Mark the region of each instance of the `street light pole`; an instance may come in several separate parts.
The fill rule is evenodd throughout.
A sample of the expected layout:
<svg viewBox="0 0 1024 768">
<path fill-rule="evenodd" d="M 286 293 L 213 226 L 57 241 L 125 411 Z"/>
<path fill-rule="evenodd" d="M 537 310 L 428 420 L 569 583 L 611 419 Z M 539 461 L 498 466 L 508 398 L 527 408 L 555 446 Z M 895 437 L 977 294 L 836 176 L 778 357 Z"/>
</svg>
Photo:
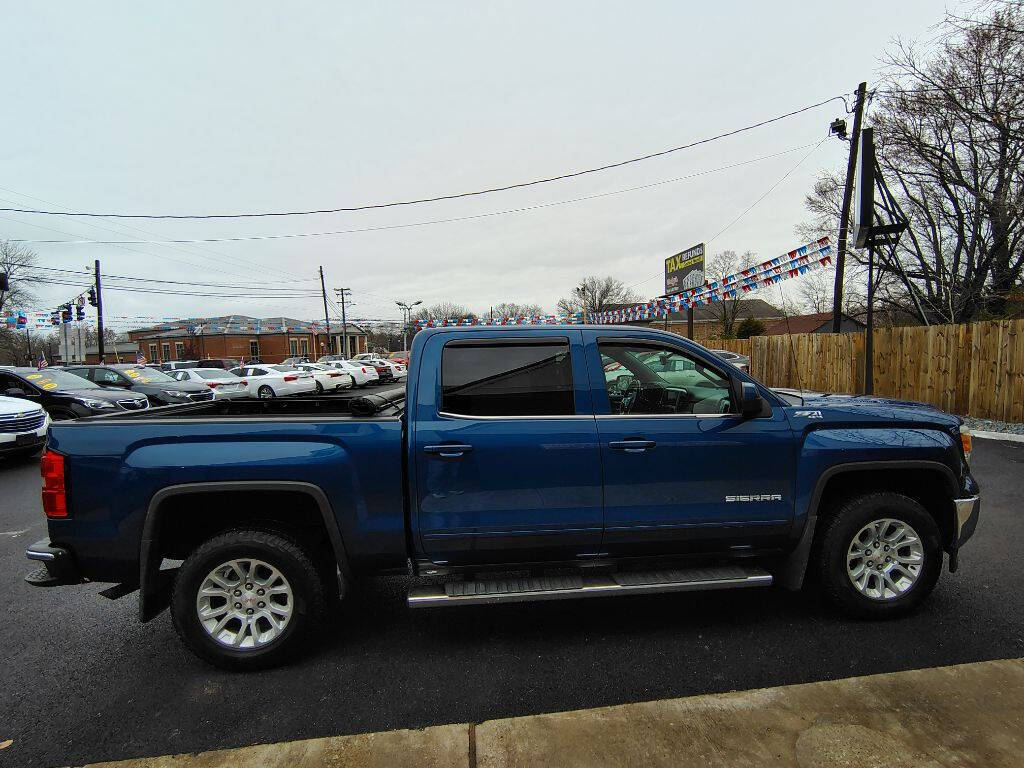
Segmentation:
<svg viewBox="0 0 1024 768">
<path fill-rule="evenodd" d="M 403 310 L 403 351 L 408 351 L 408 332 L 411 319 L 411 314 L 412 308 L 422 303 L 420 299 L 411 304 L 399 301 L 395 303 Z"/>
</svg>

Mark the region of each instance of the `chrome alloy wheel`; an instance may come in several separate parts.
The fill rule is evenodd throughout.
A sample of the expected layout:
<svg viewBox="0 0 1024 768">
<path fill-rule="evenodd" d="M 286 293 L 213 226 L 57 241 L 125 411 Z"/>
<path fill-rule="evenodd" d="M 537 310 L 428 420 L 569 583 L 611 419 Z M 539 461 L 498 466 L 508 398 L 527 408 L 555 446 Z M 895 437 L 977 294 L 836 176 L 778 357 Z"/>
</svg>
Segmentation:
<svg viewBox="0 0 1024 768">
<path fill-rule="evenodd" d="M 886 601 L 898 598 L 912 588 L 921 574 L 924 562 L 924 551 L 920 537 L 910 525 L 900 520 L 885 518 L 866 524 L 853 538 L 848 550 L 847 561 L 847 573 L 854 586 L 860 593 L 873 600 Z"/>
<path fill-rule="evenodd" d="M 261 560 L 241 558 L 223 563 L 212 570 L 204 579 L 197 594 L 196 610 L 200 623 L 211 638 L 224 647 L 245 650 L 265 647 L 280 637 L 288 625 L 294 609 L 294 596 L 288 581 L 276 568 Z"/>
</svg>

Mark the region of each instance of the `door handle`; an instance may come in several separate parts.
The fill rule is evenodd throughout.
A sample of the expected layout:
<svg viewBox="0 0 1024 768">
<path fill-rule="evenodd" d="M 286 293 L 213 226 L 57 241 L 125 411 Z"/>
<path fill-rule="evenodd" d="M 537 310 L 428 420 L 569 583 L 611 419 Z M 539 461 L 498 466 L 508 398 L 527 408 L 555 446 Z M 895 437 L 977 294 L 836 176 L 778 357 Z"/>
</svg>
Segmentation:
<svg viewBox="0 0 1024 768">
<path fill-rule="evenodd" d="M 656 442 L 652 440 L 640 439 L 628 439 L 626 440 L 609 442 L 608 447 L 614 450 L 622 450 L 628 453 L 641 453 L 656 446 Z"/>
<path fill-rule="evenodd" d="M 472 451 L 473 447 L 467 444 L 445 444 L 443 445 L 430 445 L 424 446 L 424 452 L 428 454 L 437 455 L 443 458 L 455 458 L 460 457 L 464 454 Z"/>
</svg>

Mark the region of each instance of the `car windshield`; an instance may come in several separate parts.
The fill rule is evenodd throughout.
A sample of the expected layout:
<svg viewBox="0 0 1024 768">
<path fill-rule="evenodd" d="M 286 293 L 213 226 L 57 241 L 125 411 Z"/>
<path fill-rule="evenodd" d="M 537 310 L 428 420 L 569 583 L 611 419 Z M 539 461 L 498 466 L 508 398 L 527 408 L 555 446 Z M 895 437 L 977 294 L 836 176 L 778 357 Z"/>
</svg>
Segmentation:
<svg viewBox="0 0 1024 768">
<path fill-rule="evenodd" d="M 163 383 L 176 381 L 175 379 L 164 372 L 150 368 L 134 367 L 120 369 L 116 369 L 135 383 Z"/>
<path fill-rule="evenodd" d="M 285 373 L 294 373 L 299 372 L 297 368 L 287 365 L 273 365 L 268 367 L 272 370 Z"/>
<path fill-rule="evenodd" d="M 214 379 L 237 378 L 237 376 L 232 372 L 220 369 L 194 369 L 194 373 L 204 379 Z"/>
<path fill-rule="evenodd" d="M 81 376 L 57 369 L 48 368 L 41 371 L 20 374 L 34 385 L 46 391 L 86 389 L 100 389 L 99 385 Z"/>
</svg>

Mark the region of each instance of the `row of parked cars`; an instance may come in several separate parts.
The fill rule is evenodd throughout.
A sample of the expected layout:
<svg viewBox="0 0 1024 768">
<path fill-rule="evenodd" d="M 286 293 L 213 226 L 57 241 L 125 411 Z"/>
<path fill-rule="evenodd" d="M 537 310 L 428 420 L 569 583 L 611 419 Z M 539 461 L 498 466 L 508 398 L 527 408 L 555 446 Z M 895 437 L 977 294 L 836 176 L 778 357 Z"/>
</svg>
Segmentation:
<svg viewBox="0 0 1024 768">
<path fill-rule="evenodd" d="M 267 399 L 280 397 L 322 394 L 351 388 L 404 381 L 407 375 L 407 365 L 375 356 L 348 360 L 333 355 L 314 362 L 304 359 L 290 359 L 280 364 L 246 363 L 224 359 L 141 365 L 77 365 L 39 369 L 27 367 L 0 367 L 0 455 L 33 455 L 43 449 L 50 420 L 65 420 L 126 410 L 137 410 L 160 406 L 247 397 Z"/>
</svg>

